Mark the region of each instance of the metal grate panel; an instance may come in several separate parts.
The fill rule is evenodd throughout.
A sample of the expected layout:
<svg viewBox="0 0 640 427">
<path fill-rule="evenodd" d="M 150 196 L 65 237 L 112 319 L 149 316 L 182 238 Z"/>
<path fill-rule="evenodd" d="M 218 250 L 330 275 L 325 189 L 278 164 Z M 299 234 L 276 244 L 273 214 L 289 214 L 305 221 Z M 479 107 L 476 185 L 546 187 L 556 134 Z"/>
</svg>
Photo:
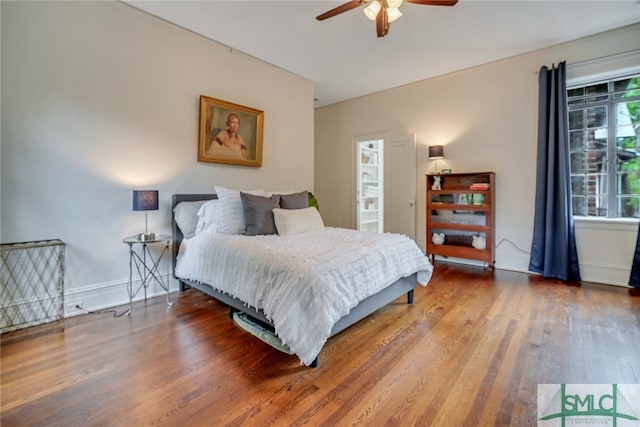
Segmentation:
<svg viewBox="0 0 640 427">
<path fill-rule="evenodd" d="M 15 243 L 0 244 L 0 333 L 3 333 L 58 320 L 64 329 L 64 283 L 65 245 L 60 239 L 46 240 Z"/>
</svg>

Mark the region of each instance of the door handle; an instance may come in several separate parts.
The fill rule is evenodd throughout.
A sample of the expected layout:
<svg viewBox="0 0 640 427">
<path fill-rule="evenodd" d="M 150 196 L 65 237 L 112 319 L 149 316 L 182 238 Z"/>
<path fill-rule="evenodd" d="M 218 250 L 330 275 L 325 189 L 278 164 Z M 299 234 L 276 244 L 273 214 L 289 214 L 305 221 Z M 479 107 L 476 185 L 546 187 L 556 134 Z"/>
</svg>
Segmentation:
<svg viewBox="0 0 640 427">
<path fill-rule="evenodd" d="M 413 207 L 414 205 L 414 203 L 413 202 L 409 202 L 409 207 Z"/>
</svg>

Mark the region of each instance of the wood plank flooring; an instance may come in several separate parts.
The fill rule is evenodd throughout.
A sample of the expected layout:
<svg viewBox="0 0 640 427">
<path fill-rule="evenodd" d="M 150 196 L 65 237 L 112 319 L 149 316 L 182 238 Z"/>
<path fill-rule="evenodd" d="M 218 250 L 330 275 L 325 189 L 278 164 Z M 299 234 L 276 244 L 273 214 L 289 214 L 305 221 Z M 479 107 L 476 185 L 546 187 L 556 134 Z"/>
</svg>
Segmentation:
<svg viewBox="0 0 640 427">
<path fill-rule="evenodd" d="M 167 307 L 163 296 L 135 304 L 132 316 L 115 317 L 110 314 L 84 315 L 69 319 L 63 333 L 58 329 L 37 334 L 21 332 L 2 335 L 1 353 L 0 422 L 2 426 L 255 426 L 351 426 L 536 426 L 537 383 L 640 383 L 640 297 L 630 295 L 626 289 L 585 283 L 579 288 L 521 273 L 438 263 L 431 284 L 417 289 L 412 307 L 402 298 L 329 340 L 321 353 L 319 368 L 301 367 L 297 358 L 280 353 L 235 326 L 223 305 L 193 290 L 174 295 L 174 307 Z"/>
</svg>

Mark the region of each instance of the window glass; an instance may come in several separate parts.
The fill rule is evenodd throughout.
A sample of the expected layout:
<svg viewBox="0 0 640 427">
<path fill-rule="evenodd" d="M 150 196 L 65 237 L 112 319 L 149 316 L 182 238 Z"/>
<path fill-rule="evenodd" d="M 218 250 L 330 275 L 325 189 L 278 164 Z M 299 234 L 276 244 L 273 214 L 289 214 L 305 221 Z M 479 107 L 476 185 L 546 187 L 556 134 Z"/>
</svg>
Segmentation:
<svg viewBox="0 0 640 427">
<path fill-rule="evenodd" d="M 640 130 L 640 75 L 617 78 L 606 82 L 597 82 L 567 89 L 572 201 L 574 215 L 605 217 L 639 217 L 640 203 L 640 148 L 638 134 Z"/>
<path fill-rule="evenodd" d="M 586 190 L 585 179 L 583 175 L 573 175 L 571 178 L 571 189 L 573 194 L 575 195 L 579 194 L 582 195 L 586 193 Z"/>
<path fill-rule="evenodd" d="M 577 216 L 587 216 L 587 211 L 585 205 L 585 198 L 581 196 L 578 196 L 574 194 L 572 197 L 572 202 L 573 214 Z"/>
<path fill-rule="evenodd" d="M 614 87 L 613 91 L 615 92 L 614 97 L 617 98 L 624 98 L 628 97 L 633 96 L 633 92 L 639 88 L 639 84 L 638 79 L 632 78 L 617 80 L 613 82 Z"/>
<path fill-rule="evenodd" d="M 584 132 L 583 130 L 580 130 L 576 131 L 571 131 L 569 135 L 570 137 L 570 147 L 571 151 L 580 151 L 584 150 Z"/>
<path fill-rule="evenodd" d="M 585 87 L 585 95 L 607 94 L 608 90 L 608 83 L 601 83 L 594 85 Z M 586 102 L 595 102 L 600 101 L 607 100 L 608 96 L 604 95 L 602 96 L 594 96 L 586 98 Z"/>
</svg>

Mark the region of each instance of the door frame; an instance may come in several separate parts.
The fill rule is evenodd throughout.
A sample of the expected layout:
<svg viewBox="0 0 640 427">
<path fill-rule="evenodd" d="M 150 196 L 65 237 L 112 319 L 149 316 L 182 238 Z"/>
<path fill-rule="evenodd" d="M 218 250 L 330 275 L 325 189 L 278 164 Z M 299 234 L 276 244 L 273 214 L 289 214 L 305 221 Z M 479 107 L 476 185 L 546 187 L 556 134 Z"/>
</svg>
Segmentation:
<svg viewBox="0 0 640 427">
<path fill-rule="evenodd" d="M 357 218 L 358 214 L 357 197 L 358 169 L 357 165 L 358 143 L 370 140 L 383 140 L 385 145 L 394 141 L 403 140 L 410 140 L 414 142 L 416 156 L 416 160 L 414 178 L 415 183 L 414 208 L 415 213 L 414 218 L 414 240 L 417 240 L 418 226 L 417 228 L 418 211 L 417 207 L 418 183 L 417 179 L 418 161 L 417 138 L 415 133 L 409 132 L 400 134 L 392 133 L 388 130 L 363 133 L 352 135 L 351 140 L 351 181 L 350 186 L 351 204 L 351 227 L 357 230 Z M 385 190 L 388 190 L 388 186 L 385 185 Z"/>
<path fill-rule="evenodd" d="M 350 192 L 351 196 L 351 227 L 356 230 L 358 226 L 357 220 L 358 216 L 357 192 L 358 176 L 357 158 L 358 150 L 358 143 L 371 140 L 381 140 L 386 141 L 389 135 L 390 131 L 377 131 L 375 132 L 365 133 L 353 135 L 351 138 L 351 174 Z"/>
</svg>

